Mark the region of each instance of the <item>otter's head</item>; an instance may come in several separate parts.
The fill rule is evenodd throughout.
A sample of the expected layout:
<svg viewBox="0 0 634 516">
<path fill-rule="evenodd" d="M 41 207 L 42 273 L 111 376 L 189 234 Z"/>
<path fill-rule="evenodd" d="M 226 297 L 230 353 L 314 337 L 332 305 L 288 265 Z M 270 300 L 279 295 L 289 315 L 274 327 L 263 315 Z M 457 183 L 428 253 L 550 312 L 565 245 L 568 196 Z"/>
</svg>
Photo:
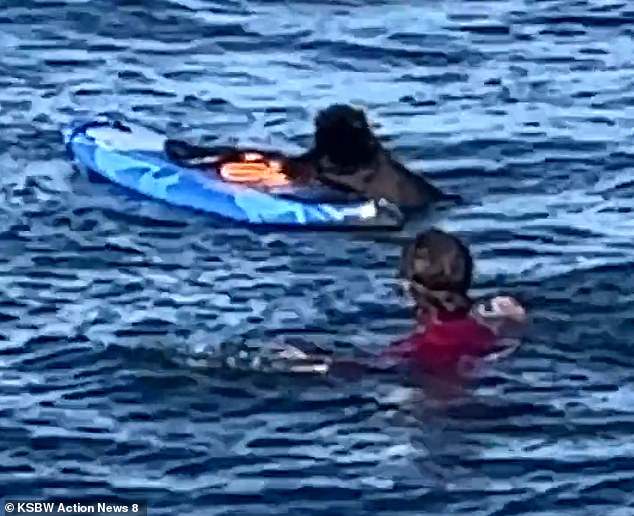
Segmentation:
<svg viewBox="0 0 634 516">
<path fill-rule="evenodd" d="M 315 122 L 315 148 L 320 155 L 328 157 L 333 164 L 344 166 L 352 166 L 365 164 L 374 158 L 379 146 L 378 141 L 373 134 L 363 111 L 347 105 L 335 104 L 319 112 Z"/>
</svg>

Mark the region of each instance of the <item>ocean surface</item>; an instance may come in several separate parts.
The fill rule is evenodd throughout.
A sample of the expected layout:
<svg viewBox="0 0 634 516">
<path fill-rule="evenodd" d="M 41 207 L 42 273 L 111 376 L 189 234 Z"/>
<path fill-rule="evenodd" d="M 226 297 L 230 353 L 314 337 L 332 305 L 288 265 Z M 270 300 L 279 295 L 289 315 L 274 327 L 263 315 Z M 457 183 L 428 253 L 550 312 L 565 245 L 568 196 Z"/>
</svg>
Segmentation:
<svg viewBox="0 0 634 516">
<path fill-rule="evenodd" d="M 0 0 L 0 498 L 116 498 L 145 500 L 154 515 L 543 515 L 634 515 L 634 289 L 633 244 L 634 6 L 624 1 L 406 1 Z M 65 156 L 59 129 L 75 117 L 111 111 L 186 140 L 258 143 L 293 151 L 308 146 L 315 112 L 335 101 L 363 105 L 378 134 L 401 160 L 445 190 L 463 195 L 467 202 L 413 222 L 400 233 L 320 233 L 254 230 L 133 196 L 113 186 L 92 182 L 74 169 Z M 533 321 L 524 345 L 512 358 L 479 371 L 463 392 L 443 401 L 399 375 L 368 375 L 358 378 L 315 377 L 220 369 L 204 361 L 221 344 L 247 338 L 264 346 L 281 338 L 305 339 L 343 357 L 377 351 L 412 328 L 411 306 L 398 292 L 395 274 L 402 242 L 430 224 L 459 233 L 471 246 L 477 262 L 477 295 L 503 291 L 517 296 L 529 307 Z"/>
</svg>

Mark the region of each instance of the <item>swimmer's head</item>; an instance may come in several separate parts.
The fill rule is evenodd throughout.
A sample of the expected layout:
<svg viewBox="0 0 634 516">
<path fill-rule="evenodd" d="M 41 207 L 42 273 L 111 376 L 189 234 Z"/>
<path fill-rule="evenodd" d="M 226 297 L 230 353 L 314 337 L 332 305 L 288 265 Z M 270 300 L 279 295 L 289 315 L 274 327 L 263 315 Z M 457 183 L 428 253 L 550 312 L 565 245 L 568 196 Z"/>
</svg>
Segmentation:
<svg viewBox="0 0 634 516">
<path fill-rule="evenodd" d="M 351 106 L 342 104 L 334 104 L 319 112 L 315 121 L 315 147 L 319 154 L 327 156 L 335 165 L 350 166 L 362 164 L 374 158 L 377 148 L 377 141 L 371 130 L 364 112 Z"/>
<path fill-rule="evenodd" d="M 435 308 L 451 312 L 457 312 L 468 311 L 471 307 L 471 302 L 468 293 L 472 283 L 473 269 L 473 261 L 468 249 L 457 237 L 439 230 L 433 229 L 417 235 L 413 242 L 403 250 L 400 271 L 401 277 L 408 282 L 410 291 L 419 308 L 423 310 L 431 308 Z"/>
</svg>

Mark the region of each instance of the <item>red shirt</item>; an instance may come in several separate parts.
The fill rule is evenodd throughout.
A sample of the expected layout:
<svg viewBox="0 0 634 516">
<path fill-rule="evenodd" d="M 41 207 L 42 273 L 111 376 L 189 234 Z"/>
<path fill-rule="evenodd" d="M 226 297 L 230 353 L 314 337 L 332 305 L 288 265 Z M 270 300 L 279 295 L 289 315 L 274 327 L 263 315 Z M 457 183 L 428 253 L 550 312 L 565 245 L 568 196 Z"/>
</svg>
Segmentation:
<svg viewBox="0 0 634 516">
<path fill-rule="evenodd" d="M 458 316 L 448 313 L 440 315 L 436 321 L 430 321 L 422 332 L 418 332 L 393 346 L 387 351 L 387 355 L 394 355 L 411 358 L 422 367 L 433 371 L 451 369 L 457 366 L 461 358 L 468 356 L 482 356 L 492 351 L 496 341 L 496 335 L 491 329 L 478 322 L 468 314 L 462 314 Z"/>
</svg>

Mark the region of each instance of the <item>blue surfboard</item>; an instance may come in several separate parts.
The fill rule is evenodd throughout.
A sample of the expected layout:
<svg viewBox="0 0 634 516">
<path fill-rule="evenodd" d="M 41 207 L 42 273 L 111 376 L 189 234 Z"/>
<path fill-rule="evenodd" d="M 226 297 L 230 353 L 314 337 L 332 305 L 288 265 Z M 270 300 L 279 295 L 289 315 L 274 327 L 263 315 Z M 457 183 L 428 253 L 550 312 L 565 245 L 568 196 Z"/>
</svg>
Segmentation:
<svg viewBox="0 0 634 516">
<path fill-rule="evenodd" d="M 228 182 L 214 170 L 184 167 L 170 161 L 163 150 L 166 137 L 151 129 L 138 125 L 107 118 L 75 122 L 63 131 L 65 143 L 72 159 L 80 166 L 116 184 L 155 199 L 177 206 L 197 210 L 242 223 L 261 225 L 361 229 L 400 229 L 404 221 L 403 213 L 394 205 L 387 202 L 362 199 L 346 200 L 340 192 L 326 187 L 260 187 Z"/>
</svg>

